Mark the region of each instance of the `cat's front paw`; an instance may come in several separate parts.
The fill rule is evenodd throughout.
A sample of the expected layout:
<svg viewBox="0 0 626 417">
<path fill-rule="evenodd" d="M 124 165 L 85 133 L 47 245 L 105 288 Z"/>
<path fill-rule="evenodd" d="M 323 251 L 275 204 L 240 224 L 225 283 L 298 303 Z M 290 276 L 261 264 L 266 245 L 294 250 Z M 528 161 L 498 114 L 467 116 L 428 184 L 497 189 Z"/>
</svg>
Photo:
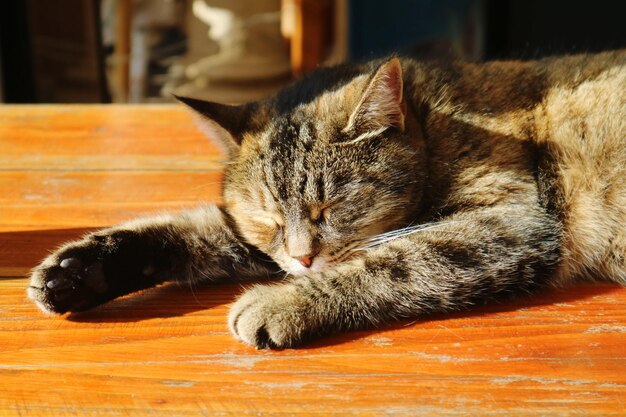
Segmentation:
<svg viewBox="0 0 626 417">
<path fill-rule="evenodd" d="M 257 286 L 247 291 L 235 302 L 229 314 L 229 328 L 242 341 L 261 349 L 272 348 L 284 348 L 296 346 L 312 335 L 314 329 L 313 316 L 310 300 L 298 293 L 295 287 L 287 284 L 269 286 Z"/>
<path fill-rule="evenodd" d="M 132 232 L 122 231 L 118 232 L 94 233 L 80 240 L 68 243 L 49 256 L 33 270 L 27 291 L 28 297 L 43 311 L 49 313 L 60 313 L 82 311 L 96 306 L 124 294 L 153 285 L 155 266 L 147 260 L 144 253 L 138 253 L 139 237 L 133 235 Z"/>
<path fill-rule="evenodd" d="M 90 239 L 86 239 L 70 243 L 48 257 L 37 267 L 33 270 L 27 293 L 30 299 L 35 302 L 40 309 L 49 313 L 61 313 L 82 310 L 101 303 L 97 301 L 107 292 L 109 286 L 105 279 L 100 251 L 97 242 Z"/>
</svg>

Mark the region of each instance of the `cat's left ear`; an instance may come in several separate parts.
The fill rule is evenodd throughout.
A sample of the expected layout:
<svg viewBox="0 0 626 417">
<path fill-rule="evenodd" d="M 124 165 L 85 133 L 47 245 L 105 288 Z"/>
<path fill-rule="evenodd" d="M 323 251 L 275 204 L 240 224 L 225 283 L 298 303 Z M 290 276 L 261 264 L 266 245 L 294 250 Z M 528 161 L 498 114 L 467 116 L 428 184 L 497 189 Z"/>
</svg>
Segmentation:
<svg viewBox="0 0 626 417">
<path fill-rule="evenodd" d="M 381 65 L 374 73 L 366 87 L 362 97 L 350 117 L 347 125 L 344 129 L 345 132 L 353 132 L 361 134 L 392 126 L 403 132 L 406 112 L 406 103 L 403 97 L 403 84 L 401 63 L 397 57 L 393 57 Z"/>
<path fill-rule="evenodd" d="M 199 127 L 208 138 L 219 147 L 231 158 L 238 152 L 244 134 L 249 128 L 249 123 L 253 109 L 253 104 L 235 105 L 228 105 L 191 98 L 173 95 L 175 98 L 192 109 L 197 117 L 196 121 Z"/>
</svg>

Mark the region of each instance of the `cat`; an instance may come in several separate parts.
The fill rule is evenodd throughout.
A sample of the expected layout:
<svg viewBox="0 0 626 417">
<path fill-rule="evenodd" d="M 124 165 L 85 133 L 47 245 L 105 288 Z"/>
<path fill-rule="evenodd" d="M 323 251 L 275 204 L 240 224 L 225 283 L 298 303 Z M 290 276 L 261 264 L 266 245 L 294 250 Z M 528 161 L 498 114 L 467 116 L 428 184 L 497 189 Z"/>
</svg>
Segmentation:
<svg viewBox="0 0 626 417">
<path fill-rule="evenodd" d="M 283 279 L 249 288 L 232 306 L 227 322 L 233 334 L 245 343 L 261 348 L 288 348 L 331 333 L 374 327 L 388 321 L 468 308 L 475 304 L 522 292 L 527 293 L 580 278 L 605 279 L 626 285 L 626 50 L 596 54 L 545 58 L 537 61 L 498 61 L 482 63 L 420 61 L 396 56 L 363 64 L 348 64 L 318 70 L 263 101 L 234 106 L 181 97 L 177 98 L 194 112 L 201 127 L 228 155 L 223 184 L 224 206 L 209 205 L 182 213 L 145 218 L 88 234 L 81 239 L 61 246 L 33 270 L 27 294 L 43 311 L 54 313 L 81 311 L 129 293 L 172 280 L 200 282 L 269 278 Z"/>
</svg>

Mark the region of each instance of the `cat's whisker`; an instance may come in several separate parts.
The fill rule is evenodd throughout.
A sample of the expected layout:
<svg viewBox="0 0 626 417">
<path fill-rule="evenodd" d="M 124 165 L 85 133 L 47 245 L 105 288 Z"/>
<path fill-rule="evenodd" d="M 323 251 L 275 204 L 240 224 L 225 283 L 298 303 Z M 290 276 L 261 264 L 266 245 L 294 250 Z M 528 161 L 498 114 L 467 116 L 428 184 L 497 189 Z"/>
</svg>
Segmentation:
<svg viewBox="0 0 626 417">
<path fill-rule="evenodd" d="M 422 230 L 431 225 L 432 224 L 425 224 L 417 226 L 413 226 L 395 230 L 388 232 L 382 233 L 371 238 L 366 240 L 366 242 L 375 242 L 380 240 L 384 240 L 401 236 L 412 233 L 416 231 Z"/>
<path fill-rule="evenodd" d="M 440 222 L 426 223 L 421 225 L 408 227 L 377 235 L 365 241 L 366 245 L 351 250 L 356 251 L 366 251 L 370 249 L 375 248 L 383 244 L 399 238 L 408 236 L 415 233 L 434 229 L 454 223 L 458 223 L 455 221 L 446 221 L 444 222 Z"/>
<path fill-rule="evenodd" d="M 194 193 L 200 190 L 213 187 L 221 187 L 222 182 L 220 181 L 209 181 L 204 183 L 203 183 L 191 188 L 189 192 L 194 192 Z"/>
</svg>

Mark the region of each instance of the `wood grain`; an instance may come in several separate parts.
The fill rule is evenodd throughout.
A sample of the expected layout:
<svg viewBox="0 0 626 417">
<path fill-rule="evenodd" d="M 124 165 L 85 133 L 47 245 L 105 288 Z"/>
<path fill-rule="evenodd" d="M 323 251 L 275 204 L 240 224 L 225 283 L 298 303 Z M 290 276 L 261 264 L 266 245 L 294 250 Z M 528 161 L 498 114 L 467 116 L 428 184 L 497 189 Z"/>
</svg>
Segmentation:
<svg viewBox="0 0 626 417">
<path fill-rule="evenodd" d="M 117 300 L 90 312 L 47 318 L 25 299 L 27 271 L 54 246 L 94 228 L 118 222 L 138 214 L 180 208 L 219 198 L 220 158 L 213 146 L 194 130 L 187 113 L 174 106 L 0 106 L 0 406 L 0 416 L 237 416 L 258 415 L 281 416 L 455 416 L 460 415 L 555 416 L 623 416 L 626 397 L 626 290 L 609 284 L 583 285 L 482 307 L 470 312 L 429 317 L 419 321 L 392 324 L 384 328 L 332 337 L 296 350 L 258 351 L 233 340 L 225 324 L 229 305 L 243 289 L 239 284 L 208 286 L 168 285 Z"/>
</svg>

